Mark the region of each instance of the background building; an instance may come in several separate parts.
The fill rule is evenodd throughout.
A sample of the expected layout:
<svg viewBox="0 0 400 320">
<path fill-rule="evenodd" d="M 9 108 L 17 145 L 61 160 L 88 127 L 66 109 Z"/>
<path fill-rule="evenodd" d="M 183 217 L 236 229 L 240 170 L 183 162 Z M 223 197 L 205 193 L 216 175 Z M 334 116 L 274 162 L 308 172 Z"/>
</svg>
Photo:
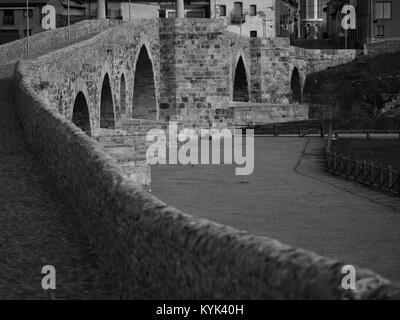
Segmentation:
<svg viewBox="0 0 400 320">
<path fill-rule="evenodd" d="M 357 48 L 362 49 L 365 44 L 378 41 L 396 39 L 400 39 L 400 1 L 374 0 L 332 0 L 328 2 L 327 11 L 327 26 L 329 37 L 339 43 L 340 47 L 345 47 L 346 37 L 349 48 Z M 357 18 L 355 31 L 350 30 L 346 33 L 342 28 L 341 23 L 342 17 L 341 10 L 345 4 L 351 4 L 355 6 Z"/>
<path fill-rule="evenodd" d="M 26 1 L 22 0 L 0 0 L 0 44 L 6 43 L 23 37 L 27 35 L 26 18 Z M 41 24 L 41 8 L 46 4 L 46 0 L 33 0 L 29 7 L 29 16 L 30 26 L 29 30 L 30 34 L 36 33 L 42 31 Z"/>
<path fill-rule="evenodd" d="M 357 37 L 360 45 L 371 42 L 388 39 L 400 38 L 400 1 L 396 0 L 389 1 L 387 0 L 358 0 L 356 9 L 357 11 Z"/>
<path fill-rule="evenodd" d="M 299 0 L 300 7 L 301 23 L 301 37 L 304 39 L 320 39 L 324 38 L 324 34 L 326 30 L 326 7 L 328 0 Z"/>
<path fill-rule="evenodd" d="M 184 0 L 184 18 L 218 18 L 224 20 L 228 30 L 249 37 L 287 37 L 296 38 L 300 36 L 300 29 L 298 4 L 297 0 L 244 0 L 240 1 L 228 0 Z M 74 23 L 86 19 L 104 18 L 125 20 L 140 18 L 168 18 L 172 19 L 176 17 L 176 0 L 125 0 L 70 0 L 70 22 Z M 0 44 L 18 39 L 26 35 L 26 19 L 25 12 L 26 0 L 0 0 Z M 67 0 L 29 0 L 30 30 L 31 35 L 42 31 L 41 24 L 42 15 L 41 8 L 48 3 L 56 7 L 57 20 L 56 27 L 66 26 L 68 22 Z M 306 17 L 311 17 L 311 13 L 306 13 Z"/>
<path fill-rule="evenodd" d="M 26 7 L 26 0 L 0 0 L 0 44 L 6 43 L 12 41 L 25 37 L 27 34 Z M 56 8 L 57 18 L 56 26 L 59 27 L 67 25 L 67 0 L 29 0 L 29 8 L 28 12 L 29 18 L 29 33 L 32 35 L 43 31 L 42 27 L 41 27 L 42 15 L 41 11 L 43 6 L 50 4 Z M 84 5 L 85 0 L 71 0 L 70 5 L 71 23 L 85 19 L 86 9 Z"/>
</svg>

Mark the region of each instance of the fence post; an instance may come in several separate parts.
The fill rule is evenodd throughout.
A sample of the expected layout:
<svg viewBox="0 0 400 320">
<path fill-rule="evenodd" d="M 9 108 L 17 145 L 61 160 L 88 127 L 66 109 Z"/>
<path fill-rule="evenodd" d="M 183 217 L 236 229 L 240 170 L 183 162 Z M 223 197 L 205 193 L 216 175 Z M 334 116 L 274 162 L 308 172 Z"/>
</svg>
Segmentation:
<svg viewBox="0 0 400 320">
<path fill-rule="evenodd" d="M 368 131 L 366 131 L 366 138 L 369 139 L 370 137 L 370 132 Z"/>
<path fill-rule="evenodd" d="M 330 159 L 330 155 L 327 151 L 325 154 L 326 155 L 325 160 L 325 170 L 328 171 Z"/>
<path fill-rule="evenodd" d="M 370 185 L 372 188 L 373 184 L 373 162 L 370 162 Z"/>
<path fill-rule="evenodd" d="M 322 121 L 321 120 L 320 129 L 320 134 L 321 138 L 324 138 L 324 126 Z"/>
<path fill-rule="evenodd" d="M 347 156 L 347 179 L 349 179 L 350 175 L 350 156 Z"/>
<path fill-rule="evenodd" d="M 393 182 L 393 177 L 392 166 L 388 166 L 389 172 L 389 192 L 392 192 Z"/>
<path fill-rule="evenodd" d="M 333 155 L 333 173 L 336 174 L 336 165 L 337 159 L 336 152 L 334 152 Z"/>
<path fill-rule="evenodd" d="M 360 162 L 356 160 L 358 159 L 354 159 L 354 181 L 357 181 L 359 174 L 360 171 L 359 170 L 361 169 L 358 164 Z"/>
<path fill-rule="evenodd" d="M 273 136 L 276 137 L 277 137 L 278 134 L 277 129 L 277 125 L 275 122 L 273 125 Z"/>
<path fill-rule="evenodd" d="M 362 181 L 363 185 L 365 183 L 366 175 L 366 160 L 363 160 L 362 167 L 363 173 L 362 177 Z"/>
<path fill-rule="evenodd" d="M 379 169 L 379 188 L 382 189 L 383 189 L 383 170 L 384 172 L 383 164 L 380 164 Z"/>
<path fill-rule="evenodd" d="M 397 192 L 399 196 L 400 194 L 400 170 L 398 170 L 397 173 L 397 184 L 398 188 Z"/>
</svg>

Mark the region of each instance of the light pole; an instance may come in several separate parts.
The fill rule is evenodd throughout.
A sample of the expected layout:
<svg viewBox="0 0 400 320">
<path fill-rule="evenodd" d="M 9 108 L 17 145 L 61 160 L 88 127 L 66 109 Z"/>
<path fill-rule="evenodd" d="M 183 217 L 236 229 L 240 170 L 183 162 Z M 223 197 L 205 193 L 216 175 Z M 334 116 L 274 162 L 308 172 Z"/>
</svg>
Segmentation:
<svg viewBox="0 0 400 320">
<path fill-rule="evenodd" d="M 371 35 L 370 37 L 370 41 L 371 43 L 373 38 L 374 32 L 374 4 L 373 0 L 370 1 L 371 11 L 370 9 L 371 17 L 371 22 L 370 20 L 371 27 L 370 31 Z"/>
<path fill-rule="evenodd" d="M 29 54 L 30 49 L 29 44 L 29 27 L 30 29 L 29 22 L 29 0 L 26 0 L 26 18 L 27 34 L 27 57 L 29 57 L 30 52 Z"/>
<path fill-rule="evenodd" d="M 68 0 L 67 3 L 68 4 L 67 8 L 68 24 L 68 40 L 70 40 L 70 35 L 71 37 L 70 30 L 70 0 Z"/>
<path fill-rule="evenodd" d="M 129 21 L 131 21 L 131 0 L 129 0 Z"/>
</svg>

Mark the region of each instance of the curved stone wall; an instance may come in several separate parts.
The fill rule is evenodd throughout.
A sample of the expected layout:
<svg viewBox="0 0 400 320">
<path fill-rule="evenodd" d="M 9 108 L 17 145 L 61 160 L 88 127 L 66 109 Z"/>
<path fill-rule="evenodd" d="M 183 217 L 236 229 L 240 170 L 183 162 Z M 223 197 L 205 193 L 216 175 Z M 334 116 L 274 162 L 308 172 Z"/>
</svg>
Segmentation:
<svg viewBox="0 0 400 320">
<path fill-rule="evenodd" d="M 43 99 L 32 89 L 30 75 L 23 62 L 17 65 L 14 73 L 16 110 L 22 125 L 26 139 L 42 164 L 47 170 L 59 193 L 74 209 L 93 244 L 103 266 L 108 270 L 110 277 L 120 288 L 120 298 L 155 299 L 338 299 L 400 298 L 400 289 L 379 276 L 369 271 L 357 269 L 357 291 L 341 289 L 342 276 L 341 271 L 342 263 L 305 251 L 284 245 L 273 239 L 258 237 L 224 226 L 188 215 L 170 207 L 136 185 L 123 174 L 113 159 L 102 151 L 99 145 L 68 120 L 50 108 Z"/>
</svg>

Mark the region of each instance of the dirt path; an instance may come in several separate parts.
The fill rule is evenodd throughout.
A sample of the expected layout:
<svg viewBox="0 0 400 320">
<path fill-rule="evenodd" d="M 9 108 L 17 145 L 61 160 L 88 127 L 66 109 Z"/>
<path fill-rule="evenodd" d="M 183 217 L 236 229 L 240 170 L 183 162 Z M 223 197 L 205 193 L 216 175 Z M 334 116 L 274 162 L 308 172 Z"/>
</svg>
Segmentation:
<svg viewBox="0 0 400 320">
<path fill-rule="evenodd" d="M 319 138 L 280 138 L 258 137 L 255 141 L 255 171 L 251 176 L 234 176 L 234 169 L 231 165 L 195 166 L 157 166 L 152 168 L 152 188 L 155 195 L 170 204 L 188 213 L 209 219 L 260 235 L 271 237 L 294 246 L 305 248 L 330 257 L 371 269 L 392 280 L 400 280 L 400 199 L 381 194 L 358 185 L 326 174 L 322 168 L 322 153 L 323 141 Z"/>
</svg>

